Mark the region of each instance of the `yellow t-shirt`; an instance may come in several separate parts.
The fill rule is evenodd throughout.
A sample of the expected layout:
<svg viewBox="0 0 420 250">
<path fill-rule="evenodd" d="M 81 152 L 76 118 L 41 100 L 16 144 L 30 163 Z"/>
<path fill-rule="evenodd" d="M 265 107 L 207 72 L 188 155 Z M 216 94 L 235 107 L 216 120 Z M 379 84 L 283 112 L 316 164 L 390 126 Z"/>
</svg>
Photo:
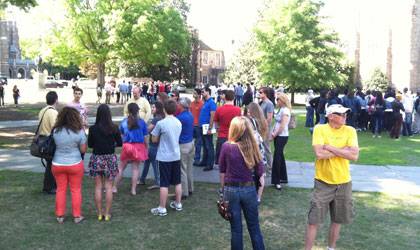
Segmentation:
<svg viewBox="0 0 420 250">
<path fill-rule="evenodd" d="M 358 142 L 356 130 L 352 127 L 344 125 L 338 129 L 331 128 L 329 124 L 324 124 L 322 125 L 318 125 L 314 128 L 312 145 L 330 145 L 338 148 L 349 147 L 358 147 Z M 339 157 L 332 157 L 334 158 L 326 159 L 316 160 L 315 165 L 315 178 L 329 184 L 340 184 L 349 182 L 351 179 L 349 165 L 349 160 Z"/>
</svg>

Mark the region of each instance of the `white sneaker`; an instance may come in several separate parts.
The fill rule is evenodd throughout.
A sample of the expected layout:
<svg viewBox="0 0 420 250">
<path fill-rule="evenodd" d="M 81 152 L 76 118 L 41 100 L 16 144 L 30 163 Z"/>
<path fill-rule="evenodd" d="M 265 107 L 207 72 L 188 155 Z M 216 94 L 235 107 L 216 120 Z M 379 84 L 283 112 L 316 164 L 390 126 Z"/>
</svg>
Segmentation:
<svg viewBox="0 0 420 250">
<path fill-rule="evenodd" d="M 176 201 L 171 201 L 170 203 L 170 207 L 176 210 L 177 211 L 181 211 L 183 210 L 182 205 L 181 203 L 176 203 Z"/>
<path fill-rule="evenodd" d="M 157 208 L 153 208 L 152 207 L 151 212 L 153 215 L 166 216 L 167 214 L 167 210 L 166 208 L 156 207 Z"/>
</svg>

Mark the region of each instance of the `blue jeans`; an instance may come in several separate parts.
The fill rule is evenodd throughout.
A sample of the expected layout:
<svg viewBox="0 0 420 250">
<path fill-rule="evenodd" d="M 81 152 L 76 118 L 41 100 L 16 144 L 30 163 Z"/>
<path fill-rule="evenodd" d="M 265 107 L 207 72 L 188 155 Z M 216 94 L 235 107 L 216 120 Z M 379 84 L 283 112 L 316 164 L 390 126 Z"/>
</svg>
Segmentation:
<svg viewBox="0 0 420 250">
<path fill-rule="evenodd" d="M 201 130 L 200 126 L 194 126 L 193 137 L 195 140 L 195 151 L 194 162 L 199 163 L 201 158 L 201 153 L 202 141 L 202 137 Z"/>
<path fill-rule="evenodd" d="M 160 175 L 158 167 L 158 163 L 156 159 L 157 150 L 157 146 L 149 146 L 148 153 L 148 161 L 147 159 L 144 163 L 144 167 L 140 179 L 141 182 L 145 182 L 145 180 L 148 174 L 150 164 L 152 164 L 155 182 L 155 185 L 160 186 Z"/>
<path fill-rule="evenodd" d="M 314 108 L 310 106 L 307 106 L 306 109 L 307 110 L 306 117 L 305 127 L 314 127 Z"/>
<path fill-rule="evenodd" d="M 375 125 L 373 131 L 374 134 L 376 135 L 380 135 L 383 128 L 384 114 L 384 112 L 382 111 L 376 111 L 373 116 L 373 117 L 375 121 Z"/>
<path fill-rule="evenodd" d="M 243 187 L 232 187 L 226 186 L 224 190 L 225 199 L 229 202 L 229 209 L 232 216 L 230 221 L 231 227 L 231 250 L 240 250 L 244 249 L 243 244 L 242 219 L 241 210 L 243 211 L 252 244 L 254 250 L 260 250 L 265 249 L 263 238 L 260 228 L 259 224 L 258 211 L 258 204 L 256 191 L 255 186 Z"/>
<path fill-rule="evenodd" d="M 203 152 L 203 156 L 202 163 L 206 163 L 206 167 L 211 167 L 212 169 L 214 165 L 215 153 L 213 142 L 213 135 L 211 134 L 209 135 L 202 135 L 203 144 L 204 148 Z M 200 128 L 200 133 L 202 134 L 202 128 Z"/>
<path fill-rule="evenodd" d="M 413 134 L 412 131 L 412 113 L 405 113 L 405 119 L 403 125 L 403 135 L 406 136 L 411 136 Z"/>
</svg>

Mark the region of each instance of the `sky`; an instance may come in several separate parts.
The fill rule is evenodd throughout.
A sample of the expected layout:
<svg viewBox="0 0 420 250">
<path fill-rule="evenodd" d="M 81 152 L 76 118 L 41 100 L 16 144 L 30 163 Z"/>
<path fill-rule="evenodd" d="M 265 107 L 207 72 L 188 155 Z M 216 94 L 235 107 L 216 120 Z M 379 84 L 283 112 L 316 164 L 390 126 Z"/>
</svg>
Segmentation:
<svg viewBox="0 0 420 250">
<path fill-rule="evenodd" d="M 257 19 L 258 11 L 261 7 L 263 0 L 190 0 L 190 13 L 188 17 L 188 23 L 199 30 L 199 35 L 201 40 L 212 48 L 215 49 L 224 51 L 226 59 L 230 59 L 234 50 L 236 50 L 240 44 L 246 41 Z"/>
</svg>

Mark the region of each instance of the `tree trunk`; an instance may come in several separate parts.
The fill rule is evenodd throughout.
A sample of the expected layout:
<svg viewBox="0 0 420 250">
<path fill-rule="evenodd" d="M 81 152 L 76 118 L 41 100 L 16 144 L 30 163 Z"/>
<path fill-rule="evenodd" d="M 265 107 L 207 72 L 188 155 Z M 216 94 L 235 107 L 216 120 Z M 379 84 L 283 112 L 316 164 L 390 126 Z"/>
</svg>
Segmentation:
<svg viewBox="0 0 420 250">
<path fill-rule="evenodd" d="M 97 76 L 97 86 L 99 86 L 103 87 L 105 83 L 105 62 L 101 62 L 103 63 L 98 63 L 97 66 L 97 71 L 98 69 Z"/>
<path fill-rule="evenodd" d="M 295 98 L 295 93 L 293 90 L 291 93 L 291 103 L 292 105 L 296 102 L 294 100 Z"/>
</svg>

